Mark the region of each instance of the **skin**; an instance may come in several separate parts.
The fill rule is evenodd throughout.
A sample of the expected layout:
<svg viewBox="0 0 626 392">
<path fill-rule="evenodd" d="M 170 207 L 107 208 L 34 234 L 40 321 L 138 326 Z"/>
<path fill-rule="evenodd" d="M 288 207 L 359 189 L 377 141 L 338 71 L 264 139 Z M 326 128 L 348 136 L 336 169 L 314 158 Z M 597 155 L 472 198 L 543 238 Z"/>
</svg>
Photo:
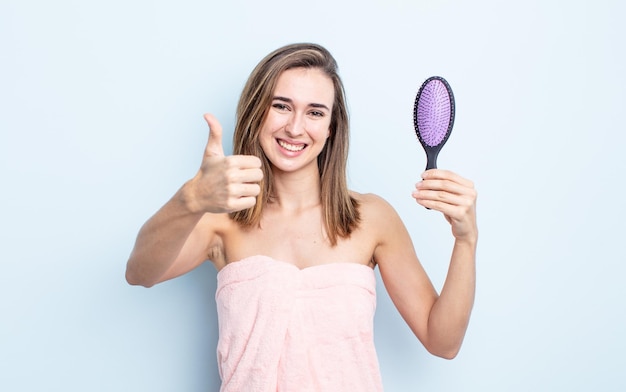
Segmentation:
<svg viewBox="0 0 626 392">
<path fill-rule="evenodd" d="M 379 268 L 386 289 L 403 318 L 428 351 L 443 358 L 453 359 L 460 349 L 468 324 L 475 294 L 475 256 L 478 233 L 476 222 L 476 193 L 472 182 L 450 171 L 434 169 L 424 172 L 412 195 L 418 204 L 440 212 L 450 224 L 455 239 L 447 277 L 440 294 L 436 291 L 419 261 L 408 232 L 395 210 L 383 199 L 373 194 L 351 193 L 360 203 L 362 222 L 349 238 L 340 238 L 336 246 L 331 246 L 324 232 L 320 199 L 320 182 L 316 158 L 328 138 L 334 94 L 331 80 L 319 70 L 298 68 L 283 72 L 279 78 L 269 112 L 260 132 L 260 143 L 272 165 L 275 196 L 264 209 L 260 227 L 244 229 L 230 219 L 228 213 L 253 206 L 260 189 L 258 183 L 263 177 L 260 160 L 253 156 L 225 156 L 222 146 L 222 127 L 210 113 L 204 116 L 211 130 L 199 172 L 181 187 L 176 193 L 141 229 L 127 265 L 126 277 L 129 283 L 148 287 L 186 273 L 209 259 L 219 271 L 229 263 L 254 255 L 264 255 L 305 268 L 333 262 L 352 262 Z"/>
</svg>

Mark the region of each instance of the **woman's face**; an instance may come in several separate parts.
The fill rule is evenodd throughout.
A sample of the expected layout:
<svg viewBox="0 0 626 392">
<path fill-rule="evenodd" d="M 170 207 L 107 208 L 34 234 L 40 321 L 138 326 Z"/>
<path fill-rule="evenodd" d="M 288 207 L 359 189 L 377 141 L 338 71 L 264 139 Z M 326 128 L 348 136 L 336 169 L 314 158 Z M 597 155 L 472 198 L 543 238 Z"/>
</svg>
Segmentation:
<svg viewBox="0 0 626 392">
<path fill-rule="evenodd" d="M 275 170 L 286 172 L 294 172 L 300 170 L 317 170 L 317 158 L 323 148 L 330 133 L 330 127 L 334 98 L 334 89 L 332 80 L 320 70 L 315 68 L 295 68 L 283 72 L 279 77 L 273 95 L 269 110 L 260 130 L 260 143 L 263 150 Z"/>
</svg>

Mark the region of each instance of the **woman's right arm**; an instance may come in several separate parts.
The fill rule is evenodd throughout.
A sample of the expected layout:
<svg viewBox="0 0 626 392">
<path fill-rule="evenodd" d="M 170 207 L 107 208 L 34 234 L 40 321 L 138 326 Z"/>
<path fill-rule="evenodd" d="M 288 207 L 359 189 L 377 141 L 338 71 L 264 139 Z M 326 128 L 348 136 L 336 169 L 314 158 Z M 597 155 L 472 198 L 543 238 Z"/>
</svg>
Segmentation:
<svg viewBox="0 0 626 392">
<path fill-rule="evenodd" d="M 204 116 L 211 130 L 200 169 L 194 178 L 186 183 L 159 211 L 146 222 L 140 230 L 134 247 L 127 264 L 126 279 L 131 284 L 148 287 L 183 274 L 198 266 L 208 258 L 211 249 L 221 245 L 220 230 L 228 221 L 227 213 L 253 207 L 260 190 L 258 182 L 262 180 L 261 161 L 255 156 L 224 156 L 222 144 L 222 130 L 218 121 L 211 114 Z"/>
<path fill-rule="evenodd" d="M 139 232 L 127 264 L 126 279 L 130 284 L 150 287 L 155 284 L 183 274 L 193 269 L 206 260 L 211 243 L 215 242 L 215 235 L 211 235 L 209 227 L 205 222 L 204 213 L 191 211 L 187 205 L 185 193 L 187 184 L 185 184 L 166 204 L 143 225 Z"/>
</svg>

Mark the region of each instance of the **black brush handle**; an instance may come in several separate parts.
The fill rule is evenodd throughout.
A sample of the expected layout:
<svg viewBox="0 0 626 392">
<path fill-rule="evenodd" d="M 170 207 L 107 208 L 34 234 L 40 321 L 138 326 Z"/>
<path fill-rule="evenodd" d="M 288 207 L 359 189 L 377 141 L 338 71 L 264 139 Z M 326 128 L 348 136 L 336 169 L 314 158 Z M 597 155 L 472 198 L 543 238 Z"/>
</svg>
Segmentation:
<svg viewBox="0 0 626 392">
<path fill-rule="evenodd" d="M 437 167 L 437 160 L 438 154 L 440 149 L 428 148 L 426 150 L 427 162 L 426 169 L 424 170 L 436 169 Z"/>
</svg>

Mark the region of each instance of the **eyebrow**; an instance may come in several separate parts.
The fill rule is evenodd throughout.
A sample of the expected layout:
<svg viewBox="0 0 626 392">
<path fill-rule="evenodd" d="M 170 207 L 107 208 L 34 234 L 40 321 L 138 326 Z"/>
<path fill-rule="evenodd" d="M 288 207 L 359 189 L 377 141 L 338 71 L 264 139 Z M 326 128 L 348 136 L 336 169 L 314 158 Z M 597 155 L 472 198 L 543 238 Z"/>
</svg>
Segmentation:
<svg viewBox="0 0 626 392">
<path fill-rule="evenodd" d="M 275 96 L 274 95 L 273 100 L 277 100 L 288 103 L 293 104 L 293 100 L 289 98 L 280 96 Z M 312 103 L 308 104 L 309 107 L 320 108 L 330 111 L 330 110 L 326 105 L 319 103 Z"/>
</svg>

